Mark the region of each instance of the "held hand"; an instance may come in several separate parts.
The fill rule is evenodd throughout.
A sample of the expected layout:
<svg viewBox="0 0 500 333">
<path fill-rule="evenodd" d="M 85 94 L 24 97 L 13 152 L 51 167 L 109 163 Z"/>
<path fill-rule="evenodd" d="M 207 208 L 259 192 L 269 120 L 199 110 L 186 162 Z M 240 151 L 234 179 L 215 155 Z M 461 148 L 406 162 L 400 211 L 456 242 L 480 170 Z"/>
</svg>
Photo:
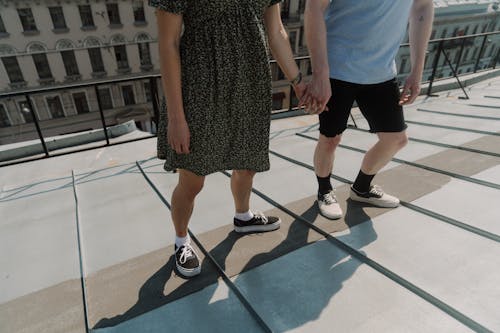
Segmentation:
<svg viewBox="0 0 500 333">
<path fill-rule="evenodd" d="M 307 85 L 306 93 L 301 100 L 300 104 L 306 106 L 306 112 L 313 114 L 319 114 L 327 109 L 326 105 L 329 100 L 331 96 L 331 88 L 329 79 L 327 74 L 320 77 L 316 75 L 313 75 L 313 80 Z"/>
<path fill-rule="evenodd" d="M 295 85 L 293 85 L 293 88 L 298 99 L 301 100 L 307 90 L 307 86 L 304 81 L 301 81 L 301 82 Z M 299 102 L 299 107 L 301 107 L 300 103 Z"/>
<path fill-rule="evenodd" d="M 407 78 L 405 82 L 403 90 L 400 98 L 399 105 L 407 105 L 413 103 L 419 95 L 421 88 L 421 75 L 418 75 L 412 72 Z"/>
<path fill-rule="evenodd" d="M 189 128 L 185 119 L 180 120 L 169 120 L 167 130 L 167 137 L 168 143 L 177 154 L 189 154 L 190 150 L 189 151 L 190 143 L 190 133 Z"/>
</svg>

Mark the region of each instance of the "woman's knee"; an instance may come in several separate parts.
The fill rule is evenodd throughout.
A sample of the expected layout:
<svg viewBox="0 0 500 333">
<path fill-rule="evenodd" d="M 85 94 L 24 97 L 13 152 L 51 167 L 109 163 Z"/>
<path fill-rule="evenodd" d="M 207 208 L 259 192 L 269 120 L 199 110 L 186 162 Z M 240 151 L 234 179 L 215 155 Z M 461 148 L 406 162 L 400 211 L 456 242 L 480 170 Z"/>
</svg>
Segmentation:
<svg viewBox="0 0 500 333">
<path fill-rule="evenodd" d="M 180 186 L 186 195 L 193 198 L 200 193 L 203 188 L 204 184 L 205 177 L 197 175 L 191 172 L 184 170 L 179 171 L 179 182 L 178 186 Z"/>
<path fill-rule="evenodd" d="M 233 170 L 233 174 L 237 177 L 249 178 L 253 178 L 255 176 L 256 172 L 257 171 L 249 170 Z"/>
</svg>

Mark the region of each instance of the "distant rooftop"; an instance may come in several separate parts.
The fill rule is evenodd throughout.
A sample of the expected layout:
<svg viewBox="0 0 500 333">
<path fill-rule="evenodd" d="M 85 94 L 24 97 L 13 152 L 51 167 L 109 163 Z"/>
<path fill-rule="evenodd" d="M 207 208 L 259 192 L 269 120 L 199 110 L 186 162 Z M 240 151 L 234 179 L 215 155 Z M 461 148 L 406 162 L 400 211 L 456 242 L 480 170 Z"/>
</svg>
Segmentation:
<svg viewBox="0 0 500 333">
<path fill-rule="evenodd" d="M 0 332 L 118 332 L 488 332 L 500 332 L 500 223 L 500 77 L 466 87 L 470 99 L 464 99 L 462 90 L 441 91 L 437 97 L 420 97 L 415 104 L 405 109 L 410 143 L 375 179 L 375 183 L 401 198 L 402 206 L 391 210 L 360 205 L 348 200 L 349 183 L 355 178 L 365 150 L 376 141 L 358 110 L 353 109 L 355 123 L 347 130 L 336 157 L 333 180 L 346 217 L 334 222 L 319 216 L 315 200 L 316 183 L 311 161 L 318 133 L 317 117 L 308 115 L 271 121 L 271 171 L 256 175 L 251 208 L 280 216 L 284 222 L 278 232 L 242 236 L 231 231 L 233 210 L 228 173 L 208 175 L 205 187 L 197 201 L 190 227 L 203 261 L 203 275 L 187 281 L 176 275 L 172 263 L 174 232 L 170 217 L 170 198 L 178 176 L 164 171 L 162 161 L 155 158 L 156 142 L 154 138 L 0 168 Z"/>
</svg>

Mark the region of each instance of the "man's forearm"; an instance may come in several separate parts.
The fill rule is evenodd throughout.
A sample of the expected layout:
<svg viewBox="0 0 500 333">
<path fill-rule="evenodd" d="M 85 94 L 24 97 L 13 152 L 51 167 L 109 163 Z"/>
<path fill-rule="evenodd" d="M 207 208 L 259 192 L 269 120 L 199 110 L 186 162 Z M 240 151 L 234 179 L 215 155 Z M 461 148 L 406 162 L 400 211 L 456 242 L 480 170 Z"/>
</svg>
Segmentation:
<svg viewBox="0 0 500 333">
<path fill-rule="evenodd" d="M 329 75 L 329 69 L 327 53 L 326 32 L 326 25 L 323 17 L 326 5 L 324 1 L 315 1 L 306 1 L 305 18 L 305 31 L 306 39 L 311 59 L 313 74 L 318 75 Z"/>
<path fill-rule="evenodd" d="M 434 13 L 433 1 L 427 0 L 415 0 L 411 10 L 409 25 L 409 35 L 411 58 L 412 72 L 421 75 L 424 67 L 426 50 L 431 33 Z"/>
</svg>

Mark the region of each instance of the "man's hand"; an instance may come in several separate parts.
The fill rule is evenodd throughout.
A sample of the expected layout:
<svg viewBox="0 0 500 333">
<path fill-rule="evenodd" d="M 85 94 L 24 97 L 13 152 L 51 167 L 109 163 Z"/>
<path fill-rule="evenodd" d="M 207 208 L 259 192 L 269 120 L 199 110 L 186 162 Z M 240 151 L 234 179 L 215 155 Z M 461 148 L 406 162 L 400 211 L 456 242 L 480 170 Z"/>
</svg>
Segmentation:
<svg viewBox="0 0 500 333">
<path fill-rule="evenodd" d="M 167 129 L 167 137 L 168 143 L 177 154 L 187 154 L 191 151 L 189 150 L 190 144 L 190 133 L 189 128 L 185 119 L 179 120 L 173 120 L 169 119 Z"/>
<path fill-rule="evenodd" d="M 301 98 L 299 105 L 301 106 L 305 106 L 306 112 L 313 114 L 319 114 L 324 111 L 329 100 L 331 96 L 331 88 L 329 79 L 329 75 L 313 75 L 312 81 L 308 85 L 306 90 L 306 94 Z"/>
<path fill-rule="evenodd" d="M 407 78 L 405 82 L 403 90 L 400 98 L 399 105 L 407 105 L 413 103 L 419 95 L 421 88 L 421 75 L 414 74 L 416 73 L 411 72 Z"/>
</svg>

